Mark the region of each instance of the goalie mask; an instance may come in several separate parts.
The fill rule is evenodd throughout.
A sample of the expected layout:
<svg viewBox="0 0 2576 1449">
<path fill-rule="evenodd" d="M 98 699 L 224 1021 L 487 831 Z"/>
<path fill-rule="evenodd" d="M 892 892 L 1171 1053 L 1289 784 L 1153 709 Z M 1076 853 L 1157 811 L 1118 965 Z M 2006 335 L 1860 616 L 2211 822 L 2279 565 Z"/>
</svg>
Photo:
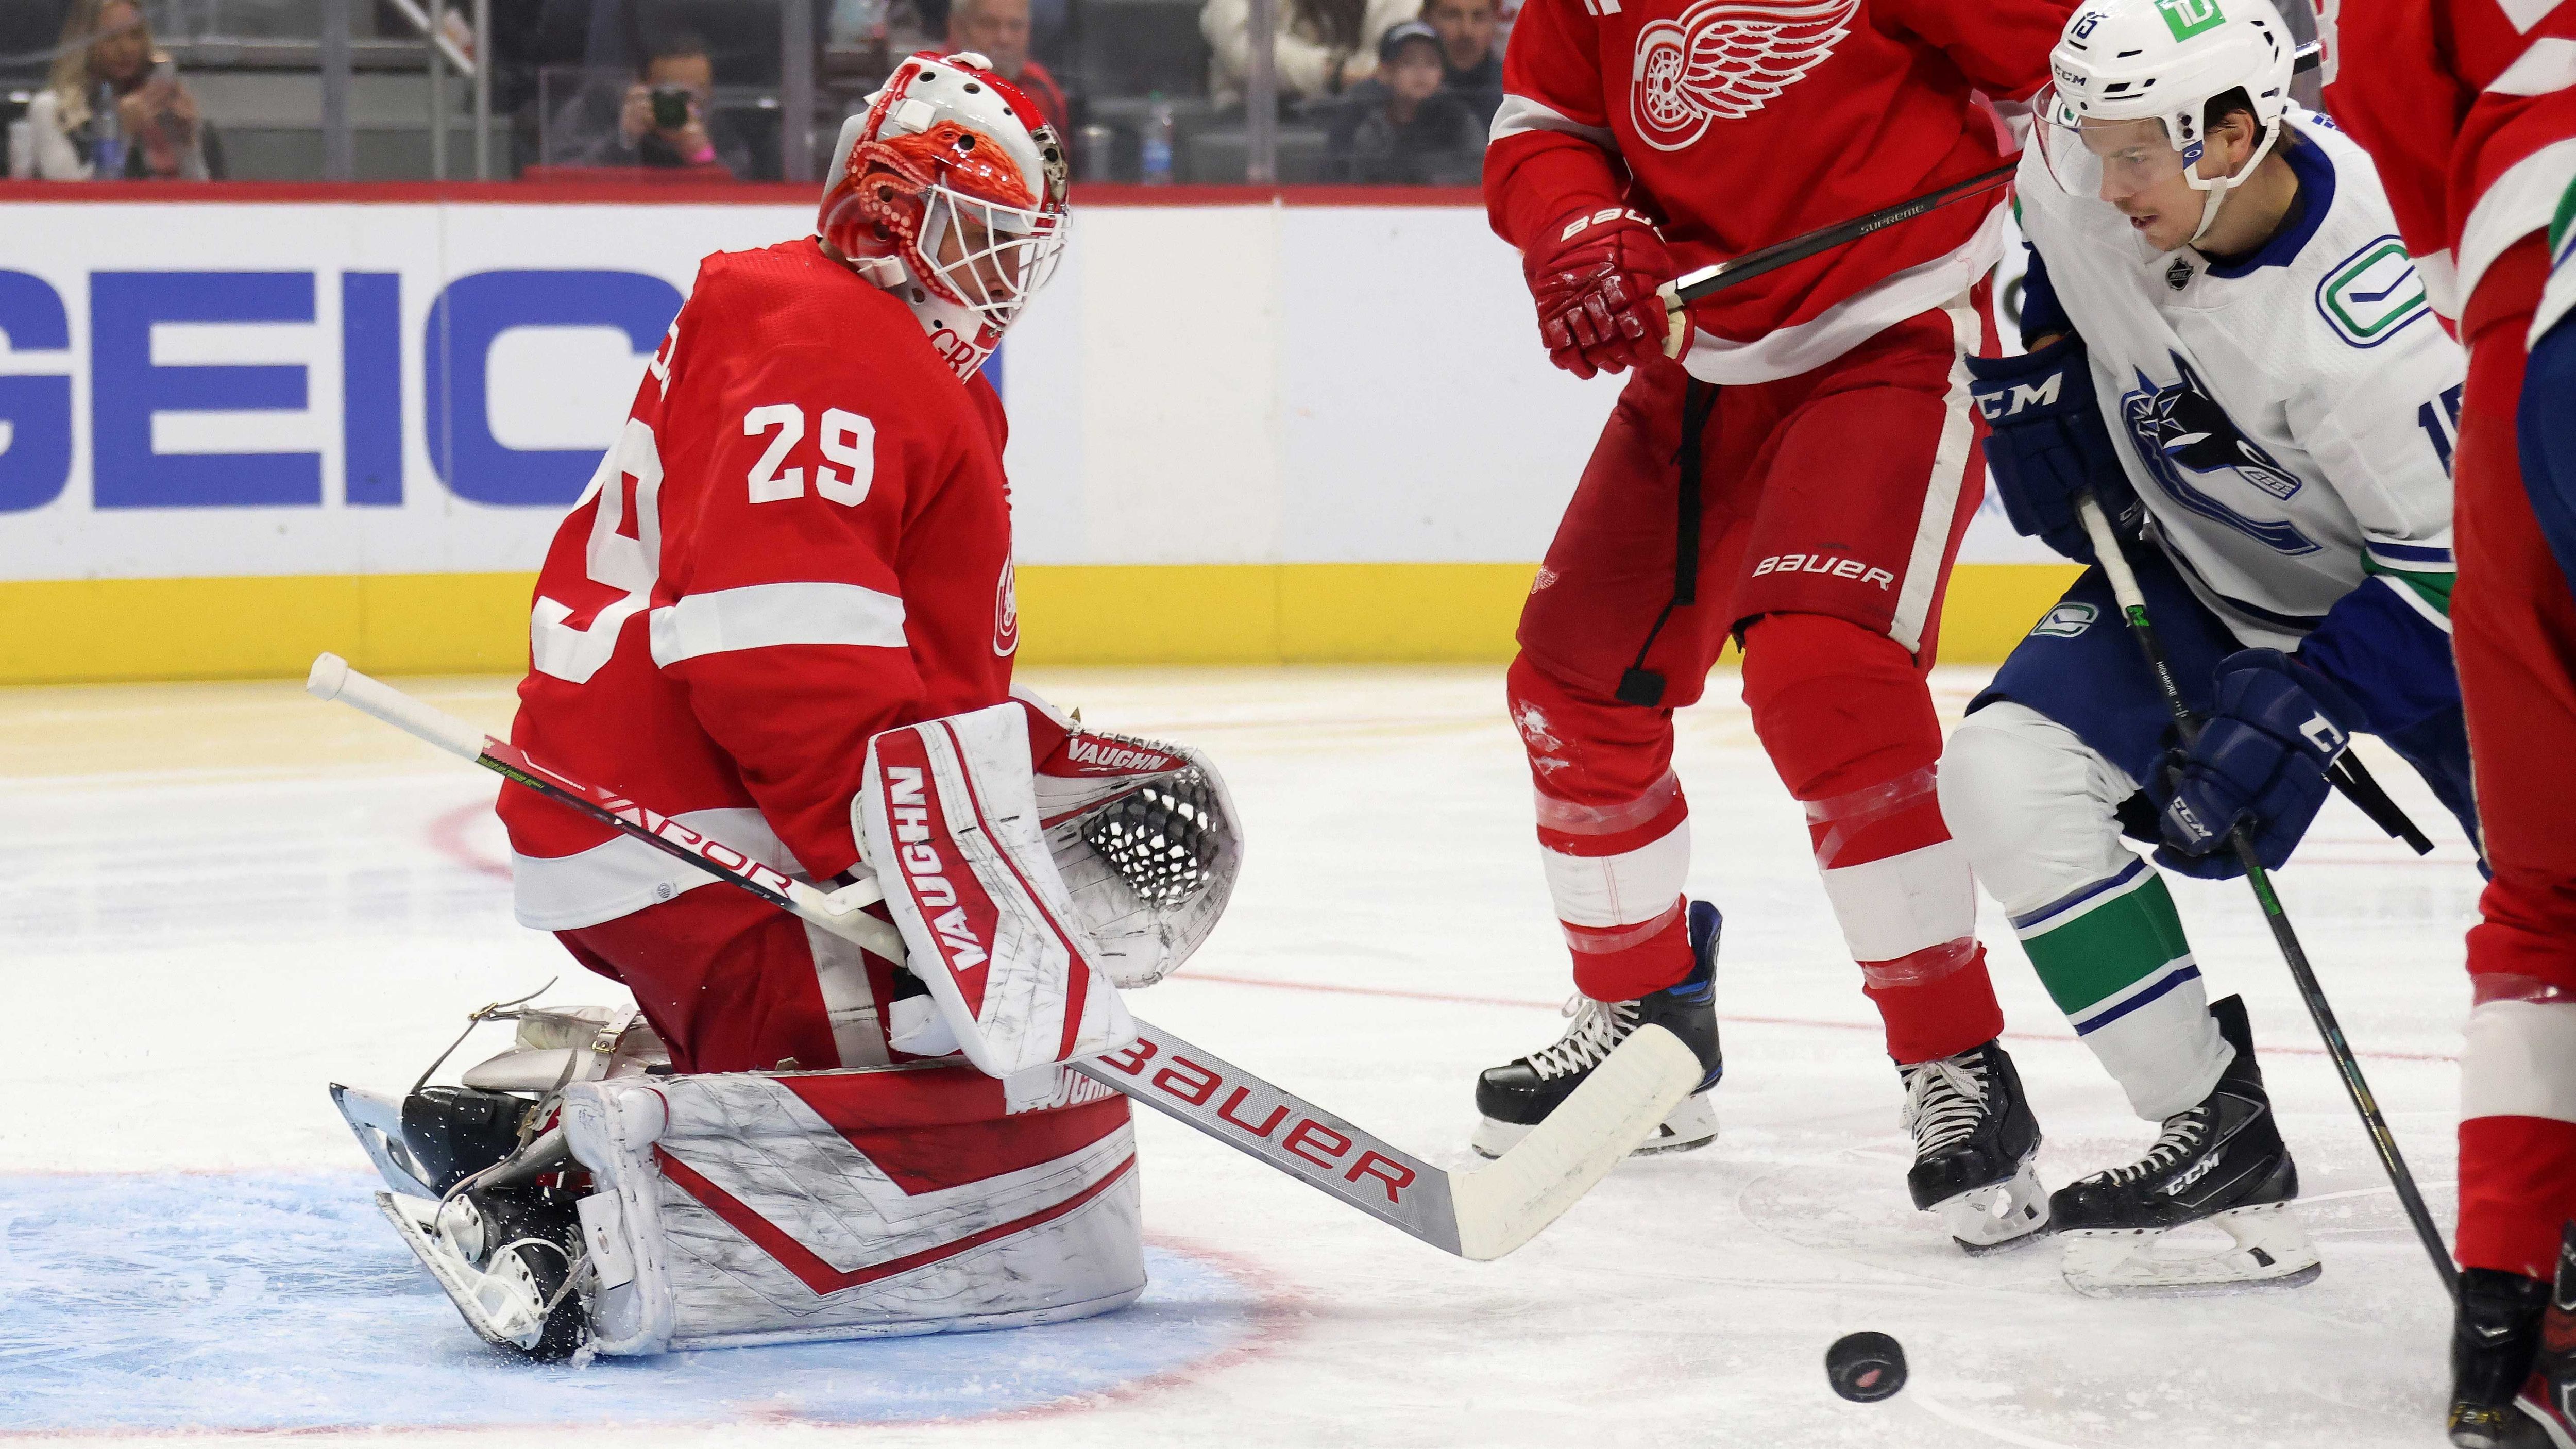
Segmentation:
<svg viewBox="0 0 2576 1449">
<path fill-rule="evenodd" d="M 2284 27 L 2264 0 L 2097 0 L 2074 15 L 2050 56 L 2051 85 L 2034 100 L 2034 139 L 2059 187 L 2079 199 L 2107 202 L 2182 178 L 2203 197 L 2198 223 L 2183 244 L 2197 243 L 2213 223 L 2228 190 L 2247 179 L 2280 138 L 2295 54 Z M 2211 100 L 2241 88 L 2262 132 L 2249 158 L 2229 175 L 2204 162 L 2206 111 Z"/>
<path fill-rule="evenodd" d="M 1030 295 L 1046 282 L 1061 251 L 1066 214 L 1067 165 L 1061 142 L 1026 96 L 990 70 L 983 55 L 962 53 L 940 58 L 917 54 L 901 63 L 864 113 L 845 122 L 835 149 L 836 164 L 821 201 L 817 231 L 867 279 L 904 299 L 949 365 L 963 378 L 981 367 Z"/>
</svg>

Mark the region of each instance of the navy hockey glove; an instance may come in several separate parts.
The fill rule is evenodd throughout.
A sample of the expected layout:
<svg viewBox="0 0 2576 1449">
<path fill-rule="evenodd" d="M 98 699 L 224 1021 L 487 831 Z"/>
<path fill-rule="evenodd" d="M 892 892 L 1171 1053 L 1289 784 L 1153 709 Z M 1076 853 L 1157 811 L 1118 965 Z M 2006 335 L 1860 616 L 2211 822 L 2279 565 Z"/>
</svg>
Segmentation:
<svg viewBox="0 0 2576 1449">
<path fill-rule="evenodd" d="M 2076 510 L 2076 495 L 2091 490 L 2122 538 L 2137 538 L 2142 511 L 2099 410 L 2082 338 L 2071 335 L 2034 352 L 2006 358 L 1967 357 L 1972 393 L 1990 428 L 1984 446 L 1990 476 L 2011 523 L 2022 535 L 2039 538 L 2058 552 L 2080 562 L 2095 563 L 2094 549 Z"/>
<path fill-rule="evenodd" d="M 2155 853 L 2159 863 L 2186 874 L 2219 880 L 2243 873 L 2227 837 L 2240 823 L 2250 830 L 2258 857 L 2268 870 L 2286 862 L 2328 794 L 2325 770 L 2347 745 L 2350 723 L 2363 717 L 2353 701 L 2323 675 L 2276 649 L 2245 649 L 2225 657 L 2215 670 L 2217 708 L 2190 749 L 2169 752 L 2158 779 L 2146 784 L 2165 843 Z"/>
</svg>

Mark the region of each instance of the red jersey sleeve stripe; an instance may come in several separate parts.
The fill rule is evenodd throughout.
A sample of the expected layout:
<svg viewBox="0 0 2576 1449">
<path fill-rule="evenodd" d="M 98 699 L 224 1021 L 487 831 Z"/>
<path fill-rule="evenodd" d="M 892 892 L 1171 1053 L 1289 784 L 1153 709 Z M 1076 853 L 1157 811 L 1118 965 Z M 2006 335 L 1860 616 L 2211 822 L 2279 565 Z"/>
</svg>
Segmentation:
<svg viewBox="0 0 2576 1449">
<path fill-rule="evenodd" d="M 651 654 L 661 667 L 713 654 L 786 645 L 842 645 L 906 648 L 904 600 L 896 596 L 858 585 L 816 582 L 755 585 L 691 595 L 650 612 Z"/>
</svg>

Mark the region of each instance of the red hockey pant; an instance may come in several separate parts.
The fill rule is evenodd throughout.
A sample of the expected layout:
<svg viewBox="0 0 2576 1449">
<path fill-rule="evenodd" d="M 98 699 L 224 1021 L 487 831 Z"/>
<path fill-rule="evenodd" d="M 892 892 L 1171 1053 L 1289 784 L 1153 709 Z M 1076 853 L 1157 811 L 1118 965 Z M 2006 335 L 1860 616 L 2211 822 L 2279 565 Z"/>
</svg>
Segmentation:
<svg viewBox="0 0 2576 1449">
<path fill-rule="evenodd" d="M 1974 935 L 1974 891 L 1965 856 L 1942 825 L 1933 778 L 1942 740 L 1926 685 L 1944 582 L 1984 483 L 1976 420 L 1958 358 L 1993 341 L 1984 290 L 1890 328 L 1832 363 L 1791 379 L 1719 388 L 1700 441 L 1702 518 L 1695 603 L 1673 608 L 1685 375 L 1678 366 L 1647 369 L 1631 380 L 1603 432 L 1523 610 L 1508 686 L 1511 712 L 1532 764 L 1542 856 L 1580 990 L 1599 1000 L 1633 999 L 1681 979 L 1691 964 L 1681 897 L 1689 862 L 1688 804 L 1671 766 L 1674 709 L 1694 703 L 1729 636 L 1742 635 L 1744 693 L 1758 735 L 1789 792 L 1807 805 L 1811 842 L 1839 922 L 1900 1063 L 1951 1055 L 1997 1036 L 2002 1021 Z M 1621 677 L 1638 664 L 1663 676 L 1662 697 L 1649 706 L 1620 699 Z"/>
<path fill-rule="evenodd" d="M 2508 252 L 2482 278 L 2463 325 L 2472 350 L 2456 459 L 2454 646 L 2465 702 L 2484 846 L 2493 874 L 2467 942 L 2475 993 L 2463 1061 L 2458 1256 L 2461 1264 L 2547 1278 L 2554 1273 L 2562 1224 L 2576 1213 L 2576 596 L 2535 523 L 2519 468 L 2515 414 L 2524 376 L 2526 334 L 2547 267 L 2536 236 Z"/>
<path fill-rule="evenodd" d="M 584 967 L 625 985 L 683 1073 L 788 1069 L 818 1070 L 886 1064 L 890 1056 L 873 1003 L 892 999 L 890 964 L 732 887 L 710 883 L 625 917 L 555 934 Z"/>
</svg>

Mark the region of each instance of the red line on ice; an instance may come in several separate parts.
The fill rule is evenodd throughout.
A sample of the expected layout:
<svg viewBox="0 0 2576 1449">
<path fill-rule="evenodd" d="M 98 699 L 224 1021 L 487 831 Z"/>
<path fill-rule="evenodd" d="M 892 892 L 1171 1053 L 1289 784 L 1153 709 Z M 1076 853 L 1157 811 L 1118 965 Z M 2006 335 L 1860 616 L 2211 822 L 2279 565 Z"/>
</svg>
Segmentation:
<svg viewBox="0 0 2576 1449">
<path fill-rule="evenodd" d="M 1561 1003 L 1525 999 L 1288 980 L 1185 970 L 1173 980 L 1472 1005 L 1559 1010 Z M 1720 1013 L 1723 1022 L 1870 1032 L 1880 1032 L 1878 1023 Z M 2456 1063 L 2457 1054 L 2357 1050 L 2357 1057 L 2376 1060 Z M 2071 1034 L 2005 1032 L 2006 1040 L 2074 1044 L 2079 1040 Z M 2265 1053 L 2324 1056 L 2323 1047 L 2265 1044 Z"/>
<path fill-rule="evenodd" d="M 511 878 L 510 865 L 475 848 L 466 833 L 470 825 L 490 814 L 494 807 L 490 801 L 480 801 L 457 807 L 436 817 L 426 829 L 427 839 L 432 848 L 462 867 L 506 880 Z"/>
<path fill-rule="evenodd" d="M 1184 969 L 1174 980 L 1283 990 L 1520 1009 L 1559 1010 L 1562 1003 L 1531 999 L 1280 979 Z M 476 850 L 465 837 L 465 825 L 491 806 L 476 804 L 459 807 L 435 819 L 429 828 L 430 844 L 452 860 L 468 868 L 508 878 L 508 865 Z M 1877 1033 L 1881 1029 L 1878 1023 L 1721 1013 L 1726 1022 Z M 2355 1055 L 2368 1060 L 2457 1063 L 2457 1054 L 2360 1050 Z M 2079 1040 L 2070 1034 L 2005 1032 L 2005 1040 L 2073 1044 Z M 2266 1053 L 2317 1057 L 2325 1055 L 2323 1047 L 2291 1044 L 2265 1044 Z"/>
</svg>

